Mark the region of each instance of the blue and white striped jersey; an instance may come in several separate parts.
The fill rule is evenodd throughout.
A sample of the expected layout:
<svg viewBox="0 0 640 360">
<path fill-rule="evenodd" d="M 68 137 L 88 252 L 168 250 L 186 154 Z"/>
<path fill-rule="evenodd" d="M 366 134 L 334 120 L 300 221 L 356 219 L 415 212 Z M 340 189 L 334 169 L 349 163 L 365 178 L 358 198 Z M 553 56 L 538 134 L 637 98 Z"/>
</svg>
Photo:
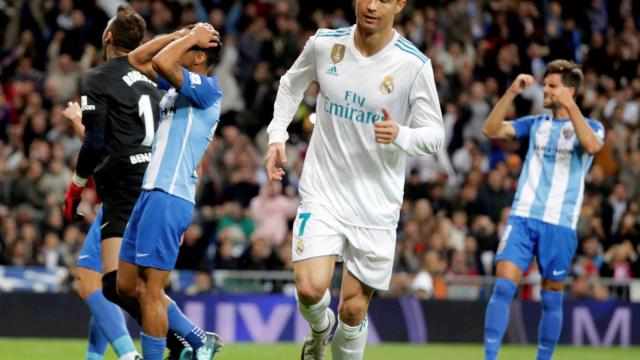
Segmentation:
<svg viewBox="0 0 640 360">
<path fill-rule="evenodd" d="M 161 117 L 159 127 L 153 143 L 151 159 L 144 178 L 142 188 L 146 190 L 158 189 L 191 202 L 195 203 L 195 185 L 197 181 L 196 169 L 212 139 L 219 120 L 222 93 L 215 76 L 208 77 L 183 69 L 183 84 L 181 89 L 177 90 L 171 86 L 169 82 L 158 76 L 158 88 L 169 89 L 160 103 Z"/>
<path fill-rule="evenodd" d="M 535 219 L 545 222 L 575 229 L 577 224 L 584 193 L 584 179 L 593 160 L 593 156 L 586 152 L 581 145 L 575 133 L 572 123 L 569 119 L 553 119 L 550 114 L 523 117 L 511 123 L 515 130 L 517 138 L 529 137 L 529 148 L 518 183 L 518 187 L 511 210 L 512 215 Z M 605 129 L 600 122 L 590 119 L 586 119 L 600 141 L 604 141 Z"/>
</svg>

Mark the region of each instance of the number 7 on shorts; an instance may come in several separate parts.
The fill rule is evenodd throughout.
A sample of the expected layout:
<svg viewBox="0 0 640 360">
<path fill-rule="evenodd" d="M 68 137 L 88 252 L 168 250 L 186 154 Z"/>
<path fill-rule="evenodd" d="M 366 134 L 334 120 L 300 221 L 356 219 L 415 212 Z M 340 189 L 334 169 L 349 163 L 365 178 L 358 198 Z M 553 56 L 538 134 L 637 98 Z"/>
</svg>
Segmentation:
<svg viewBox="0 0 640 360">
<path fill-rule="evenodd" d="M 300 213 L 299 216 L 302 222 L 301 222 L 298 234 L 298 238 L 299 237 L 303 236 L 306 224 L 309 219 L 311 215 L 310 211 L 306 213 Z"/>
</svg>

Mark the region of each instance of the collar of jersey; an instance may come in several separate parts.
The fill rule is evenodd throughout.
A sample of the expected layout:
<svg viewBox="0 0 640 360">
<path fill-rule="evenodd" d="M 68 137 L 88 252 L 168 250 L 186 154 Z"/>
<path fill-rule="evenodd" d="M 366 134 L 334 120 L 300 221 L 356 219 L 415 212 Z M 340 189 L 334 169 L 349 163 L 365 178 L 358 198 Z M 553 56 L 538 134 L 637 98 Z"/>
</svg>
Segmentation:
<svg viewBox="0 0 640 360">
<path fill-rule="evenodd" d="M 355 45 L 355 36 L 357 25 L 353 25 L 352 30 L 349 35 L 349 46 L 352 50 L 355 56 L 358 61 L 374 61 L 383 55 L 392 48 L 395 44 L 399 36 L 398 32 L 394 29 L 392 29 L 394 34 L 393 38 L 389 42 L 385 47 L 376 53 L 368 57 L 361 54 L 357 49 Z"/>
</svg>

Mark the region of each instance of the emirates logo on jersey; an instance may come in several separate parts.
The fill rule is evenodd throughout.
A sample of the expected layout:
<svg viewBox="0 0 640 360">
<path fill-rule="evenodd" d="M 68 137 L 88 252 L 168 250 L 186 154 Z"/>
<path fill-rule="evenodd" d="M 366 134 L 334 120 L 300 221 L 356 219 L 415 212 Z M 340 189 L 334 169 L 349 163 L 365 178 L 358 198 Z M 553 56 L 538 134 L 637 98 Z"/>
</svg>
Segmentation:
<svg viewBox="0 0 640 360">
<path fill-rule="evenodd" d="M 336 64 L 342 61 L 344 57 L 346 48 L 345 45 L 341 44 L 334 44 L 331 53 L 331 60 Z"/>
<path fill-rule="evenodd" d="M 393 77 L 389 75 L 390 76 L 386 76 L 380 85 L 380 91 L 384 94 L 390 94 L 393 92 L 394 88 L 394 81 Z"/>
</svg>

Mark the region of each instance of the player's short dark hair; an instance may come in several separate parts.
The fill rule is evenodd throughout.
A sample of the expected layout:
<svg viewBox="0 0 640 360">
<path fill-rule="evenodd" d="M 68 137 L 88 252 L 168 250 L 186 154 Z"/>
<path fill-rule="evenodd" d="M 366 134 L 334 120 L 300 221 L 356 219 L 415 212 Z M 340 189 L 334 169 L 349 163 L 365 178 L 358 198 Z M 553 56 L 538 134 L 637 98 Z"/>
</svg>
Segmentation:
<svg viewBox="0 0 640 360">
<path fill-rule="evenodd" d="M 117 10 L 117 13 L 112 22 L 108 31 L 112 33 L 114 46 L 127 50 L 133 50 L 141 44 L 146 30 L 146 22 L 130 5 L 120 5 Z"/>
<path fill-rule="evenodd" d="M 191 50 L 196 50 L 204 52 L 206 57 L 206 64 L 207 68 L 208 68 L 219 63 L 221 53 L 222 43 L 221 40 L 216 47 L 203 48 L 196 46 L 192 47 Z"/>
<path fill-rule="evenodd" d="M 218 64 L 220 59 L 222 44 L 223 43 L 219 41 L 218 46 L 210 48 L 202 49 L 207 57 L 207 62 L 206 60 L 207 67 L 209 67 Z"/>
<path fill-rule="evenodd" d="M 547 65 L 547 69 L 544 75 L 545 79 L 549 74 L 560 74 L 562 82 L 565 86 L 573 87 L 577 90 L 580 86 L 584 78 L 584 75 L 579 65 L 567 60 L 561 59 L 560 59 L 549 62 Z"/>
</svg>

